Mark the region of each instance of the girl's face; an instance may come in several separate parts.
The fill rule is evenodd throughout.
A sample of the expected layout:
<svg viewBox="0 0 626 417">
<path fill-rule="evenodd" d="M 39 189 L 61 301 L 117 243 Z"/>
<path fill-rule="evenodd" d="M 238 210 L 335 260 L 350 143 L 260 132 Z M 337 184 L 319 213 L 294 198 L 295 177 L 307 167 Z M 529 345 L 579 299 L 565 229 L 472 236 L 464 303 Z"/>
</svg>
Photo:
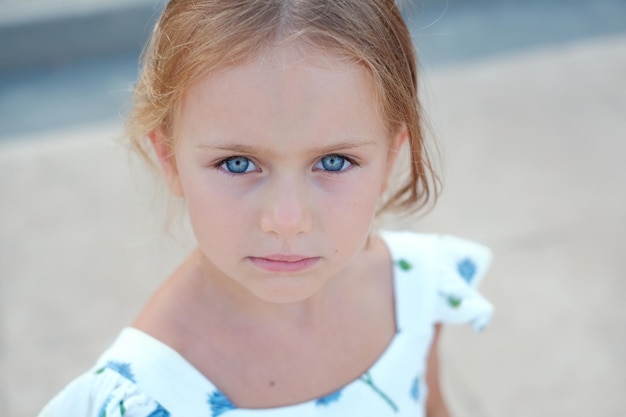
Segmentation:
<svg viewBox="0 0 626 417">
<path fill-rule="evenodd" d="M 153 137 L 172 190 L 186 200 L 192 225 L 209 274 L 230 285 L 234 281 L 260 299 L 270 302 L 297 302 L 311 297 L 347 267 L 365 247 L 381 194 L 398 150 L 406 135 L 403 131 L 390 139 L 378 110 L 371 77 L 364 67 L 318 52 L 292 46 L 274 49 L 253 61 L 209 74 L 186 93 L 177 122 L 175 154 L 168 160 L 157 132 Z"/>
</svg>

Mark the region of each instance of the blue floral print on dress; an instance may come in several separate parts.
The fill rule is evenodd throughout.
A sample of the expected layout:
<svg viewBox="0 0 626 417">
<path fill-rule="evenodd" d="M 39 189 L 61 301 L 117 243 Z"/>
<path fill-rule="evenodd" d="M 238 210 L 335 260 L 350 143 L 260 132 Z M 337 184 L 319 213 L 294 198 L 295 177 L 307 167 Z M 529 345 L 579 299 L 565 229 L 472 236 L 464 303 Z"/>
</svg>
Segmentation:
<svg viewBox="0 0 626 417">
<path fill-rule="evenodd" d="M 103 404 L 98 414 L 98 417 L 106 417 L 106 409 L 111 401 L 113 397 L 111 393 L 106 399 Z"/>
<path fill-rule="evenodd" d="M 159 404 L 158 403 L 157 409 L 151 413 L 148 417 L 170 417 L 170 413 L 166 410 Z"/>
<path fill-rule="evenodd" d="M 419 401 L 420 397 L 420 382 L 418 377 L 416 377 L 413 382 L 410 392 L 411 398 L 417 402 Z"/>
<path fill-rule="evenodd" d="M 116 372 L 130 381 L 134 383 L 136 382 L 135 377 L 132 371 L 130 363 L 125 363 L 114 361 L 110 361 L 102 368 L 98 369 L 95 373 L 100 375 L 106 369 L 110 369 Z"/>
<path fill-rule="evenodd" d="M 457 263 L 457 270 L 460 276 L 469 284 L 471 283 L 476 273 L 477 269 L 476 264 L 469 258 L 464 258 Z"/>
<path fill-rule="evenodd" d="M 328 406 L 330 403 L 337 402 L 341 396 L 341 390 L 339 390 L 322 397 L 316 400 L 315 404 L 318 406 Z"/>
<path fill-rule="evenodd" d="M 373 379 L 368 371 L 361 376 L 360 380 L 369 386 L 376 393 L 392 408 L 394 412 L 398 412 L 398 408 L 394 401 L 386 394 L 374 383 Z"/>
<path fill-rule="evenodd" d="M 212 413 L 212 417 L 217 417 L 230 410 L 236 409 L 235 405 L 222 393 L 220 391 L 216 391 L 210 394 L 208 402 L 211 408 Z"/>
</svg>

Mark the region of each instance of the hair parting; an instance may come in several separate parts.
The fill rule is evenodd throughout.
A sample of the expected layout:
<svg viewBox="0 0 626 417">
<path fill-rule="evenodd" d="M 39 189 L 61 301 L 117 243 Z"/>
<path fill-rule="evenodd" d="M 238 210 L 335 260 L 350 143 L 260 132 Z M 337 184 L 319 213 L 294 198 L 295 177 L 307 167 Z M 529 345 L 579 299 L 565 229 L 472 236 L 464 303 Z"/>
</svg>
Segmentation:
<svg viewBox="0 0 626 417">
<path fill-rule="evenodd" d="M 236 65 L 257 57 L 272 47 L 293 41 L 363 65 L 371 74 L 380 111 L 390 135 L 403 128 L 407 130 L 410 161 L 407 175 L 381 206 L 381 211 L 415 211 L 435 200 L 439 192 L 439 182 L 425 144 L 423 114 L 418 97 L 418 67 L 410 33 L 396 3 L 391 0 L 170 0 L 154 28 L 149 42 L 142 56 L 142 70 L 133 95 L 133 108 L 127 123 L 127 131 L 132 146 L 150 165 L 155 166 L 147 136 L 159 128 L 173 150 L 176 138 L 176 121 L 185 92 L 207 74 L 222 68 Z"/>
</svg>

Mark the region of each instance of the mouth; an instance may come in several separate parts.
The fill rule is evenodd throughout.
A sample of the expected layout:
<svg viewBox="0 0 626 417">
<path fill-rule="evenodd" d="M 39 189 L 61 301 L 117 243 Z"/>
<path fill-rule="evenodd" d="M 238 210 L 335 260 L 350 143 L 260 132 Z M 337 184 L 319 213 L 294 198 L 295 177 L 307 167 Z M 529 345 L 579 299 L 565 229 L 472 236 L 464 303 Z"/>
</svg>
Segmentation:
<svg viewBox="0 0 626 417">
<path fill-rule="evenodd" d="M 303 271 L 312 267 L 320 261 L 321 257 L 306 257 L 298 255 L 270 255 L 265 257 L 250 257 L 248 258 L 252 264 L 261 269 L 266 271 L 275 273 L 284 272 L 298 272 Z"/>
</svg>

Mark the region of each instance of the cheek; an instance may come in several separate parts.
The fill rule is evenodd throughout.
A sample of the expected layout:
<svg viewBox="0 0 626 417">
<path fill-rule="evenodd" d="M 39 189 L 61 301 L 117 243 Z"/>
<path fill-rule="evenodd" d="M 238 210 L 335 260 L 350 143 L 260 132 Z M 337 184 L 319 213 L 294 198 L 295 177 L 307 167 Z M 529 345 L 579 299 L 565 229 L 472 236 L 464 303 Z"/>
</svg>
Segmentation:
<svg viewBox="0 0 626 417">
<path fill-rule="evenodd" d="M 334 184 L 330 184 L 327 189 L 336 197 L 356 205 L 366 205 L 375 204 L 381 194 L 385 178 L 383 166 L 375 165 L 362 168 L 356 168 L 354 173 L 349 173 L 347 179 L 340 179 Z"/>
<path fill-rule="evenodd" d="M 325 186 L 322 198 L 323 203 L 319 205 L 323 211 L 323 215 L 327 221 L 333 222 L 339 229 L 352 228 L 369 228 L 369 224 L 373 221 L 378 204 L 382 182 L 381 177 L 374 172 L 373 175 L 356 175 L 348 181 L 341 181 Z"/>
<path fill-rule="evenodd" d="M 212 181 L 207 180 L 201 172 L 190 179 L 183 177 L 182 181 L 189 218 L 196 238 L 202 246 L 213 245 L 217 242 L 225 242 L 237 239 L 248 222 L 250 215 L 250 211 L 244 200 L 232 194 L 232 189 L 227 189 Z"/>
</svg>

